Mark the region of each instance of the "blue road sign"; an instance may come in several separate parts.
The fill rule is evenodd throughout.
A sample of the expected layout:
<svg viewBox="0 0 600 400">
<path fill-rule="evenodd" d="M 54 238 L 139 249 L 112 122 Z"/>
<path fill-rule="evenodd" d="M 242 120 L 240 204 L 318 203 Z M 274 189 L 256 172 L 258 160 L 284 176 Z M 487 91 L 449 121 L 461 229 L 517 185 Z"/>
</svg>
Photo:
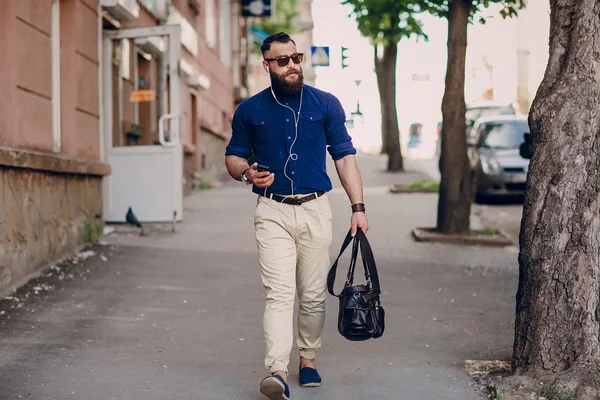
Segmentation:
<svg viewBox="0 0 600 400">
<path fill-rule="evenodd" d="M 312 66 L 329 66 L 330 64 L 329 50 L 329 46 L 311 46 L 311 62 Z"/>
</svg>

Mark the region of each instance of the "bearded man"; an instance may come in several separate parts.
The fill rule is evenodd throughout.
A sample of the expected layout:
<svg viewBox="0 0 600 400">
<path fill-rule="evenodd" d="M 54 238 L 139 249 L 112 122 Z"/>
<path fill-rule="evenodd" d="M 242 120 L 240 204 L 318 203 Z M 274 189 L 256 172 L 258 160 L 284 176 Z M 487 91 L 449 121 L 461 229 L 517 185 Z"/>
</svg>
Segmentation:
<svg viewBox="0 0 600 400">
<path fill-rule="evenodd" d="M 293 343 L 293 311 L 296 292 L 299 300 L 298 327 L 296 344 L 299 354 L 299 385 L 305 387 L 321 386 L 322 380 L 315 366 L 316 352 L 321 346 L 325 316 L 326 282 L 330 265 L 329 250 L 332 239 L 332 214 L 327 192 L 333 188 L 326 169 L 326 151 L 333 158 L 338 175 L 349 199 L 352 211 L 350 225 L 354 235 L 359 227 L 365 232 L 370 228 L 365 212 L 361 176 L 355 158 L 356 151 L 345 126 L 345 113 L 338 99 L 334 96 L 303 83 L 302 62 L 305 55 L 297 52 L 296 45 L 289 35 L 279 32 L 265 39 L 261 47 L 264 69 L 271 77 L 271 87 L 242 102 L 235 112 L 232 123 L 232 136 L 226 150 L 226 166 L 232 178 L 252 185 L 252 190 L 258 196 L 254 220 L 261 279 L 266 291 L 263 325 L 266 345 L 265 367 L 272 373 L 260 383 L 260 391 L 271 400 L 286 400 L 290 398 L 288 382 L 288 366 Z M 249 166 L 248 160 L 253 154 L 256 162 Z"/>
</svg>

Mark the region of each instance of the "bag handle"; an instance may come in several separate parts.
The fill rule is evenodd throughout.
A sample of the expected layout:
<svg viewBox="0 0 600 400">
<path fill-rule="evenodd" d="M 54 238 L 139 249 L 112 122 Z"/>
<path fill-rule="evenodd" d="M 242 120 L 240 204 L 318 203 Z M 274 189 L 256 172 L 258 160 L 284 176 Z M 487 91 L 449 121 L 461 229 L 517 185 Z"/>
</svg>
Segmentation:
<svg viewBox="0 0 600 400">
<path fill-rule="evenodd" d="M 346 284 L 350 286 L 353 285 L 356 264 L 358 256 L 359 248 L 363 249 L 360 245 L 360 242 L 357 236 L 355 236 L 353 241 L 352 252 L 351 256 L 350 267 L 347 275 Z M 363 267 L 365 278 L 368 283 L 371 283 L 370 275 L 368 269 L 364 267 L 367 263 L 365 257 L 364 251 L 361 250 L 361 258 L 363 263 Z"/>
<path fill-rule="evenodd" d="M 353 247 L 353 251 L 350 268 L 348 274 L 348 283 L 351 285 L 354 277 L 354 269 L 358 254 L 358 247 L 360 247 L 364 270 L 367 282 L 370 282 L 374 295 L 380 294 L 380 289 L 378 275 L 371 247 L 365 235 L 359 227 L 356 235 L 354 238 L 355 242 Z M 338 263 L 341 256 L 353 239 L 350 231 L 349 231 L 343 243 L 339 254 L 332 266 L 328 274 L 327 283 L 329 293 L 336 297 L 340 297 L 341 293 L 337 296 L 334 292 L 334 285 Z"/>
<path fill-rule="evenodd" d="M 365 276 L 370 275 L 366 278 L 371 282 L 373 291 L 375 295 L 379 295 L 381 293 L 379 279 L 375 261 L 373 253 L 369 242 L 366 236 L 361 229 L 358 229 L 357 234 L 358 239 L 360 243 L 361 252 L 363 260 L 363 264 L 365 268 Z"/>
</svg>

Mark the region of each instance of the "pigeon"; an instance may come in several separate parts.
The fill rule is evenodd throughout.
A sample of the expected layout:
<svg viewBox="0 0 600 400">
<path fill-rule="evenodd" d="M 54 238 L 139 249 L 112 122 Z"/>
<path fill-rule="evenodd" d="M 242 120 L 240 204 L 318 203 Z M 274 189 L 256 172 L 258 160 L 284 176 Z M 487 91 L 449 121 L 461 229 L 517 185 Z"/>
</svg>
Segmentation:
<svg viewBox="0 0 600 400">
<path fill-rule="evenodd" d="M 129 207 L 128 211 L 125 218 L 127 223 L 134 225 L 137 227 L 142 228 L 142 226 L 140 222 L 137 218 L 133 212 L 131 207 Z"/>
</svg>

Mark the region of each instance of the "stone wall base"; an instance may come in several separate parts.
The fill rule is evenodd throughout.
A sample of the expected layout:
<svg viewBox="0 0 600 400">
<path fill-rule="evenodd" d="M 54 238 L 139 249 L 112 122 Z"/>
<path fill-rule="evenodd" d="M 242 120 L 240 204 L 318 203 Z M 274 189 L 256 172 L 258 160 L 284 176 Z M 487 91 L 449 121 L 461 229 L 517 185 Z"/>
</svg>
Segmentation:
<svg viewBox="0 0 600 400">
<path fill-rule="evenodd" d="M 46 266 L 78 248 L 85 241 L 97 236 L 102 226 L 102 177 L 97 175 L 68 174 L 22 168 L 16 168 L 0 165 L 0 296 L 5 295 L 16 286 L 23 284 L 25 280 Z"/>
</svg>

